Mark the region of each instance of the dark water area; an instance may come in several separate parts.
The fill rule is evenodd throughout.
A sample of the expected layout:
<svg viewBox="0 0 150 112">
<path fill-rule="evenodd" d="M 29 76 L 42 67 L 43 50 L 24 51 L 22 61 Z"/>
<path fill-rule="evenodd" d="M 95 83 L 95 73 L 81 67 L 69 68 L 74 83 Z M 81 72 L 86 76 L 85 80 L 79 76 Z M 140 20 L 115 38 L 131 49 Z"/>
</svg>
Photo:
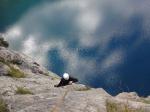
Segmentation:
<svg viewBox="0 0 150 112">
<path fill-rule="evenodd" d="M 126 58 L 124 63 L 115 70 L 115 71 L 119 72 L 121 79 L 115 85 L 111 86 L 106 86 L 105 82 L 103 78 L 95 78 L 95 80 L 90 85 L 97 88 L 98 87 L 103 87 L 110 93 L 114 95 L 115 95 L 118 93 L 126 91 L 127 92 L 135 91 L 141 96 L 145 96 L 149 95 L 150 91 L 149 87 L 150 81 L 150 69 L 149 71 L 150 63 L 150 58 L 149 60 L 150 54 L 150 46 L 149 42 L 143 42 L 143 44 L 135 49 L 131 51 L 127 52 L 128 54 Z M 107 73 L 104 75 L 111 77 Z M 112 80 L 114 80 L 113 77 Z M 96 83 L 99 82 L 101 83 Z M 107 78 L 106 79 L 107 81 Z"/>
<path fill-rule="evenodd" d="M 9 28 L 9 25 L 11 25 L 17 21 L 18 19 L 19 21 L 19 19 L 25 11 L 28 11 L 26 10 L 32 6 L 32 5 L 36 3 L 36 0 L 31 0 L 30 2 L 26 1 L 15 0 L 11 1 L 13 0 L 1 0 L 0 3 L 0 19 L 1 17 L 0 22 L 0 30 L 1 32 L 5 31 L 8 26 Z"/>
<path fill-rule="evenodd" d="M 100 64 L 103 58 L 104 57 L 108 55 L 107 52 L 111 52 L 114 49 L 121 47 L 126 50 L 126 56 L 123 63 L 122 64 L 111 71 L 103 72 L 105 73 L 97 72 L 93 72 L 95 73 L 90 75 L 92 76 L 93 74 L 92 80 L 89 80 L 91 81 L 84 83 L 95 88 L 102 87 L 108 92 L 114 95 L 118 94 L 118 93 L 126 91 L 127 92 L 135 91 L 141 96 L 146 96 L 150 94 L 150 86 L 149 88 L 150 82 L 150 54 L 150 43 L 145 41 L 141 41 L 141 44 L 136 47 L 137 48 L 133 47 L 135 43 L 143 34 L 142 24 L 143 20 L 141 19 L 143 18 L 138 15 L 136 15 L 128 21 L 128 24 L 125 24 L 124 27 L 128 27 L 128 34 L 124 35 L 114 35 L 114 39 L 110 41 L 109 46 L 106 53 L 102 55 L 99 51 L 100 50 L 97 46 L 90 48 L 82 48 L 81 46 L 79 52 L 78 50 L 78 55 L 83 58 L 88 58 L 86 59 L 92 60 L 94 59 L 97 66 Z M 58 51 L 54 49 L 55 50 L 51 50 L 48 54 L 50 55 L 47 57 L 52 58 L 49 60 L 54 60 L 50 63 L 52 63 L 52 65 L 50 69 L 61 76 L 65 71 L 66 62 L 61 58 Z M 111 81 L 116 80 L 111 77 L 111 72 L 119 73 L 120 75 L 120 80 L 116 82 L 112 85 L 107 85 L 106 82 L 107 78 Z M 68 42 L 73 46 L 69 46 L 70 49 L 76 48 L 77 43 L 72 42 Z M 96 68 L 94 69 L 98 69 L 100 68 Z M 88 80 L 88 78 L 84 80 Z M 97 77 L 94 76 L 95 74 Z"/>
<path fill-rule="evenodd" d="M 49 22 L 44 23 L 45 27 L 43 34 L 48 33 L 48 37 L 51 33 L 56 39 L 60 38 L 66 42 L 67 49 L 75 53 L 80 59 L 92 62 L 93 63 L 85 66 L 87 67 L 82 67 L 80 61 L 76 61 L 79 63 L 77 66 L 79 66 L 76 70 L 78 72 L 72 72 L 72 69 L 67 69 L 69 61 L 61 55 L 60 49 L 56 47 L 52 48 L 47 51 L 47 68 L 53 72 L 61 76 L 65 72 L 69 72 L 67 73 L 73 74 L 78 73 L 77 77 L 79 78 L 80 83 L 86 84 L 92 87 L 96 88 L 101 87 L 111 94 L 114 95 L 124 91 L 130 92 L 135 91 L 141 96 L 145 96 L 150 95 L 150 86 L 149 88 L 150 82 L 150 35 L 147 29 L 150 29 L 146 26 L 144 26 L 145 22 L 145 16 L 136 13 L 126 19 L 125 17 L 120 17 L 112 12 L 108 12 L 106 10 L 105 18 L 102 24 L 96 30 L 92 35 L 94 40 L 98 41 L 99 43 L 91 47 L 87 47 L 80 45 L 79 38 L 72 38 L 77 36 L 78 31 L 73 27 L 72 29 L 72 18 L 66 19 L 64 13 L 69 13 L 68 17 L 72 17 L 73 13 L 67 12 L 63 13 L 59 12 L 59 15 L 53 15 L 49 18 L 56 21 L 50 23 Z M 41 0 L 19 1 L 20 0 L 8 1 L 2 0 L 0 3 L 0 32 L 4 32 L 8 27 L 16 23 L 23 15 L 26 12 L 30 9 L 39 4 L 49 0 Z M 103 66 L 103 61 L 110 55 L 115 51 L 123 52 L 123 61 L 116 66 L 110 67 L 111 63 L 116 63 L 116 59 L 121 58 L 116 56 L 107 64 Z M 101 37 L 106 34 L 111 32 L 114 28 L 118 33 L 114 33 L 109 37 L 111 38 L 107 44 L 108 45 L 104 50 L 100 43 L 102 39 Z M 43 18 L 45 19 L 40 19 L 43 21 L 48 19 Z M 75 64 L 73 60 L 71 64 Z M 54 3 L 54 0 L 49 1 Z M 39 39 L 41 40 L 44 38 L 42 37 Z M 80 82 L 80 77 L 82 79 Z M 61 18 L 57 17 L 61 16 Z M 71 31 L 71 33 L 67 31 Z"/>
<path fill-rule="evenodd" d="M 47 1 L 52 2 L 55 0 L 28 0 L 30 1 L 26 0 L 1 0 L 0 3 L 0 32 L 2 32 L 6 31 L 6 29 L 17 22 L 23 15 L 26 12 L 30 9 L 39 4 Z"/>
</svg>

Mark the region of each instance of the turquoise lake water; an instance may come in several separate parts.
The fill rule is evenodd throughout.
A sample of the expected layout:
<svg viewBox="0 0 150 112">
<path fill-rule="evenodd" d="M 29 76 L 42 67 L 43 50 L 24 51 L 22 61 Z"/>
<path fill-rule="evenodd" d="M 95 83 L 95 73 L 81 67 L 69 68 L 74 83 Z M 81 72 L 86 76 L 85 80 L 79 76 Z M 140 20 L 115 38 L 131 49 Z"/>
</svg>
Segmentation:
<svg viewBox="0 0 150 112">
<path fill-rule="evenodd" d="M 150 94 L 150 32 L 150 14 L 146 11 L 149 9 L 145 2 L 141 3 L 139 1 L 135 4 L 131 2 L 131 6 L 126 3 L 124 8 L 118 6 L 116 7 L 106 2 L 102 7 L 98 1 L 99 0 L 95 0 L 95 2 L 91 2 L 91 5 L 84 6 L 84 2 L 80 7 L 80 0 L 75 6 L 73 2 L 68 2 L 65 0 L 60 2 L 52 0 L 29 0 L 31 1 L 23 0 L 2 0 L 0 3 L 0 32 L 6 32 L 13 25 L 17 25 L 19 20 L 19 24 L 23 29 L 23 39 L 11 41 L 12 45 L 16 42 L 21 42 L 30 37 L 26 37 L 30 34 L 34 34 L 38 32 L 37 42 L 41 43 L 41 41 L 52 43 L 48 39 L 61 43 L 58 45 L 54 45 L 49 49 L 47 50 L 46 55 L 47 68 L 61 76 L 65 71 L 79 78 L 80 82 L 88 85 L 94 87 L 102 87 L 110 93 L 114 95 L 120 92 L 125 91 L 136 91 L 139 95 L 145 96 Z M 96 14 L 100 14 L 102 11 L 102 22 L 100 22 L 99 17 L 97 18 Z M 77 27 L 74 21 L 80 21 L 81 23 Z M 84 30 L 79 28 L 80 25 L 84 26 Z M 65 49 L 61 49 L 63 45 L 61 45 L 65 43 Z M 32 12 L 31 10 L 35 7 L 38 7 Z M 79 14 L 79 19 L 75 20 Z M 67 52 L 69 54 L 63 54 L 63 52 Z M 24 15 L 30 13 L 26 16 Z M 93 23 L 90 21 L 94 21 Z M 34 23 L 32 26 L 32 22 Z"/>
</svg>

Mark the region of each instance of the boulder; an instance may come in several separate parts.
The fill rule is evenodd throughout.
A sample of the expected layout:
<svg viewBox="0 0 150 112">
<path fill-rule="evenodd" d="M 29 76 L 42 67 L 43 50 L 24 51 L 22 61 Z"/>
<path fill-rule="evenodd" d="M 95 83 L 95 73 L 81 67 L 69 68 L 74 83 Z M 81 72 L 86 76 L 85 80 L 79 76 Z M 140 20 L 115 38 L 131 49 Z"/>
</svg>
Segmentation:
<svg viewBox="0 0 150 112">
<path fill-rule="evenodd" d="M 8 48 L 6 47 L 9 47 L 9 43 L 6 41 L 5 41 L 3 37 L 2 38 L 0 34 L 0 46 Z"/>
</svg>

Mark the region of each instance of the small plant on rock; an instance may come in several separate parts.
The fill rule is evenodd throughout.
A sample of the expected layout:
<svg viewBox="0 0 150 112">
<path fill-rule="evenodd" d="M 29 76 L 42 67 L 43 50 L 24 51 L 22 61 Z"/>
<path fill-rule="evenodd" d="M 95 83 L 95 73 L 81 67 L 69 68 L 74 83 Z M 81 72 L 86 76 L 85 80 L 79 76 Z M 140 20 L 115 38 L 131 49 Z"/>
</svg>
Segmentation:
<svg viewBox="0 0 150 112">
<path fill-rule="evenodd" d="M 17 87 L 16 93 L 19 94 L 33 94 L 29 89 L 21 87 Z"/>
<path fill-rule="evenodd" d="M 76 88 L 76 91 L 87 91 L 91 89 L 89 86 L 87 86 L 80 88 Z"/>
<path fill-rule="evenodd" d="M 0 112 L 9 112 L 9 110 L 7 106 L 7 105 L 1 97 L 0 100 Z"/>
<path fill-rule="evenodd" d="M 8 72 L 8 76 L 14 77 L 17 78 L 25 78 L 26 76 L 23 72 L 16 68 L 10 65 L 9 66 L 10 70 Z"/>
<path fill-rule="evenodd" d="M 126 104 L 118 103 L 107 100 L 106 101 L 106 108 L 107 112 L 144 112 L 142 108 L 136 109 L 132 108 L 129 106 L 128 101 Z"/>
<path fill-rule="evenodd" d="M 147 103 L 145 104 L 150 104 L 150 100 L 149 100 L 145 98 L 141 97 L 140 102 Z"/>
<path fill-rule="evenodd" d="M 17 64 L 15 68 L 15 65 L 11 65 L 10 62 L 7 61 L 1 57 L 0 58 L 0 63 L 7 65 L 9 67 L 8 74 L 7 75 L 11 77 L 20 78 L 25 78 L 26 76 L 26 74 L 18 68 L 17 69 Z"/>
</svg>

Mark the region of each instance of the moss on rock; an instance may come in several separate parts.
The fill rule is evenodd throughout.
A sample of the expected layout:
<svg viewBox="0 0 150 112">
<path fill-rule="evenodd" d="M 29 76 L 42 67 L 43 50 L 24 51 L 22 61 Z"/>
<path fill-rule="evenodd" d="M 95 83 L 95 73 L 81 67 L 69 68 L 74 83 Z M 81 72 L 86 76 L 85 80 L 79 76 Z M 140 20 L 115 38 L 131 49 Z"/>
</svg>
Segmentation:
<svg viewBox="0 0 150 112">
<path fill-rule="evenodd" d="M 29 89 L 21 87 L 17 87 L 16 93 L 19 94 L 33 94 Z"/>
<path fill-rule="evenodd" d="M 9 112 L 8 106 L 7 105 L 1 97 L 0 99 L 0 112 Z"/>
<path fill-rule="evenodd" d="M 25 73 L 20 70 L 19 69 L 14 67 L 15 66 L 9 65 L 10 70 L 8 72 L 8 76 L 14 77 L 17 78 L 25 78 L 26 77 Z"/>
<path fill-rule="evenodd" d="M 128 103 L 129 102 L 125 103 L 117 103 L 113 101 L 107 100 L 106 101 L 106 108 L 107 112 L 144 112 L 142 108 L 134 109 L 136 108 L 131 108 Z"/>
</svg>

